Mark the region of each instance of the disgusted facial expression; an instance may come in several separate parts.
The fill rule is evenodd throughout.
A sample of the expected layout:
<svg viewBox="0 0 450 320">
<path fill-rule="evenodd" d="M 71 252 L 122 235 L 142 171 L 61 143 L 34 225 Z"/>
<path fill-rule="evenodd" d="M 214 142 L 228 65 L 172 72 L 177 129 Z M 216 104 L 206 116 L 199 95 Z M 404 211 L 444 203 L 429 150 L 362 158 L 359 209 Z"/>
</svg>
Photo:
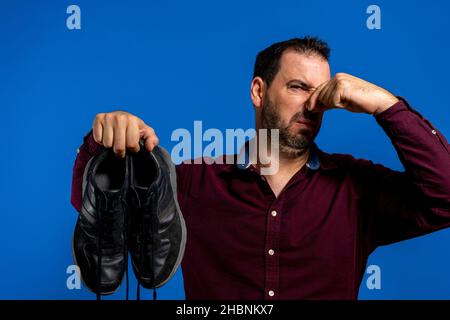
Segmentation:
<svg viewBox="0 0 450 320">
<path fill-rule="evenodd" d="M 280 151 L 289 156 L 297 156 L 301 154 L 311 145 L 318 133 L 322 122 L 323 112 L 312 113 L 307 110 L 305 104 L 312 93 L 319 85 L 330 79 L 330 70 L 328 62 L 318 55 L 312 54 L 300 53 L 288 48 L 282 55 L 280 61 L 279 69 L 270 86 L 266 85 L 260 103 L 260 127 L 266 129 L 279 129 Z"/>
</svg>

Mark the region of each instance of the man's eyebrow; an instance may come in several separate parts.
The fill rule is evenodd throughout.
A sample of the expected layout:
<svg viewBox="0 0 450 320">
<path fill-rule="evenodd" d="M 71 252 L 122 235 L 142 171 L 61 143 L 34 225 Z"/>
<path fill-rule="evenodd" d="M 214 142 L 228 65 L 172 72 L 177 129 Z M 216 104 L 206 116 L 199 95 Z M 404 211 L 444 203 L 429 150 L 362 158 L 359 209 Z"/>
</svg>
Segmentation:
<svg viewBox="0 0 450 320">
<path fill-rule="evenodd" d="M 287 82 L 288 85 L 293 84 L 298 84 L 306 88 L 307 89 L 314 89 L 315 87 L 311 85 L 300 79 L 293 79 Z"/>
</svg>

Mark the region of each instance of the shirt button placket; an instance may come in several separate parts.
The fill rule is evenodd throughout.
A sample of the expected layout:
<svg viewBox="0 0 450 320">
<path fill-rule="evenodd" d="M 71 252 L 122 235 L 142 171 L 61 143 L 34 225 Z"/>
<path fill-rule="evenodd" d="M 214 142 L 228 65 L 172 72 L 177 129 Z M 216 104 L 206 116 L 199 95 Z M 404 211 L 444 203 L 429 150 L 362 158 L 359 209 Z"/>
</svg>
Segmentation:
<svg viewBox="0 0 450 320">
<path fill-rule="evenodd" d="M 278 289 L 279 275 L 278 257 L 276 253 L 278 247 L 280 226 L 279 225 L 280 221 L 277 217 L 279 213 L 278 213 L 276 209 L 272 209 L 269 211 L 269 215 L 267 219 L 266 248 L 266 255 L 265 259 L 266 263 L 265 270 L 266 274 L 265 293 L 265 299 L 272 299 L 276 298 L 275 293 Z"/>
</svg>

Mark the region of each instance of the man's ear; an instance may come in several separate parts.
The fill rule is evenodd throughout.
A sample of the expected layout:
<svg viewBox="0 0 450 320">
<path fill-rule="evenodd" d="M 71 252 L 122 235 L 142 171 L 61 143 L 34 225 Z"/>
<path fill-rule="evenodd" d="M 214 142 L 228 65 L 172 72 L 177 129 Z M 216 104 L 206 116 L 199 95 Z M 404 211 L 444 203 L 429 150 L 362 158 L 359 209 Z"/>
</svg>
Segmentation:
<svg viewBox="0 0 450 320">
<path fill-rule="evenodd" d="M 265 90 L 265 85 L 266 85 L 264 81 L 261 77 L 255 77 L 252 81 L 251 86 L 251 90 L 250 90 L 252 102 L 255 108 L 259 108 L 262 107 Z"/>
</svg>

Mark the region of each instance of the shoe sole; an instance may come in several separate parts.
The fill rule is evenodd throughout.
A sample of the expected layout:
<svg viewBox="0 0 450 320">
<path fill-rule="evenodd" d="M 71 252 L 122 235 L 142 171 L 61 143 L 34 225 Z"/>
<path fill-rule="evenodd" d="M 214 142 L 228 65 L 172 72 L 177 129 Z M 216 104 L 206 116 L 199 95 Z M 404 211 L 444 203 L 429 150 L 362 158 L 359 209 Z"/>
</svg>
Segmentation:
<svg viewBox="0 0 450 320">
<path fill-rule="evenodd" d="M 179 266 L 184 255 L 187 238 L 187 231 L 185 221 L 183 217 L 182 212 L 179 206 L 177 194 L 176 170 L 171 160 L 171 158 L 167 151 L 160 146 L 161 151 L 165 154 L 165 158 L 170 160 L 169 166 L 170 180 L 173 194 L 175 199 L 175 203 L 177 211 L 178 217 L 179 215 L 182 230 L 181 249 L 178 255 L 177 259 L 173 268 L 166 280 L 165 280 L 155 288 L 158 288 L 164 285 L 173 277 L 177 270 Z"/>
</svg>

